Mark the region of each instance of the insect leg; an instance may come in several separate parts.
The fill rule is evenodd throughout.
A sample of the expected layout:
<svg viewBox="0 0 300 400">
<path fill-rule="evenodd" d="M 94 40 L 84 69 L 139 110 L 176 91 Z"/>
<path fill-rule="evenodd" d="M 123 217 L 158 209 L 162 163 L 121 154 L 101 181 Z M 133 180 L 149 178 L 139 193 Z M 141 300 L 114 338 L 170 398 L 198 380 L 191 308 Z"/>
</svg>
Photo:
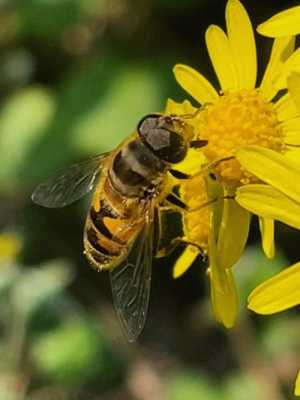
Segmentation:
<svg viewBox="0 0 300 400">
<path fill-rule="evenodd" d="M 183 180 L 187 180 L 192 178 L 193 176 L 189 174 L 187 174 L 183 172 L 182 172 L 174 169 L 170 169 L 169 171 L 173 177 L 177 178 L 175 179 Z"/>
<path fill-rule="evenodd" d="M 217 167 L 220 163 L 228 161 L 235 159 L 235 157 L 233 156 L 229 156 L 214 161 L 210 163 L 203 165 L 199 171 L 197 173 L 193 174 L 189 174 L 179 171 L 175 169 L 170 169 L 169 171 L 173 177 L 174 177 L 179 180 L 186 180 L 194 178 L 203 175 L 207 174 L 210 170 L 212 170 Z"/>
<path fill-rule="evenodd" d="M 174 211 L 178 210 L 179 208 L 179 211 L 187 211 L 189 208 L 175 193 L 171 192 L 166 196 L 165 200 L 169 205 L 170 208 Z"/>
<path fill-rule="evenodd" d="M 182 237 L 177 236 L 179 237 L 174 238 L 168 245 L 158 251 L 155 256 L 156 258 L 160 258 L 165 257 L 172 253 L 179 245 L 186 245 L 184 246 L 190 245 L 194 247 L 196 247 L 200 254 L 204 255 L 202 248 L 198 245 Z"/>
</svg>

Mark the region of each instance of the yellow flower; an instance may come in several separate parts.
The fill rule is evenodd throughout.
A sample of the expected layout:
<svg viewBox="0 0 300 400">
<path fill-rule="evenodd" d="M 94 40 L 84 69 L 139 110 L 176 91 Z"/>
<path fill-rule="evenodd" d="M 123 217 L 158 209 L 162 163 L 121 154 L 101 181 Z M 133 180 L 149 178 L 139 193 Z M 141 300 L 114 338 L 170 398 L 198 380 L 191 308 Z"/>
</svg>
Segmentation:
<svg viewBox="0 0 300 400">
<path fill-rule="evenodd" d="M 202 149 L 209 165 L 214 166 L 214 172 L 226 191 L 233 193 L 238 188 L 237 202 L 244 208 L 260 216 L 260 225 L 263 249 L 268 257 L 274 257 L 274 219 L 279 219 L 276 213 L 278 209 L 270 211 L 269 203 L 261 203 L 262 191 L 265 187 L 260 183 L 265 182 L 289 197 L 291 192 L 295 192 L 294 178 L 300 179 L 300 168 L 292 158 L 291 154 L 295 154 L 295 146 L 300 146 L 300 113 L 296 106 L 294 97 L 296 84 L 293 76 L 286 79 L 285 61 L 294 55 L 294 36 L 275 39 L 270 59 L 261 82 L 256 88 L 257 72 L 256 49 L 253 30 L 247 12 L 238 0 L 229 0 L 226 7 L 226 16 L 227 34 L 217 26 L 211 25 L 206 32 L 206 43 L 210 57 L 221 87 L 219 94 L 203 75 L 188 66 L 176 65 L 174 69 L 175 76 L 180 85 L 203 106 L 203 111 L 196 115 L 194 123 L 201 139 L 208 139 L 208 145 Z M 249 203 L 246 193 L 250 186 L 253 197 L 257 196 L 255 202 Z M 278 90 L 288 88 L 290 90 L 278 99 Z M 273 83 L 280 80 L 280 88 Z M 292 213 L 287 210 L 290 219 Z M 264 207 L 264 212 L 260 209 Z"/>
<path fill-rule="evenodd" d="M 5 233 L 1 233 L 0 236 L 0 263 L 3 263 L 9 261 L 14 260 L 19 252 L 21 247 L 21 243 L 19 239 L 16 235 Z"/>
<path fill-rule="evenodd" d="M 174 71 L 177 81 L 190 95 L 202 105 L 201 112 L 197 113 L 191 122 L 200 139 L 208 139 L 208 145 L 202 149 L 206 163 L 217 178 L 214 186 L 219 188 L 219 195 L 209 193 L 212 179 L 197 177 L 181 186 L 181 195 L 188 204 L 203 203 L 214 200 L 209 212 L 202 210 L 184 215 L 184 229 L 187 240 L 195 243 L 204 249 L 209 258 L 209 275 L 211 279 L 211 294 L 215 315 L 226 326 L 232 326 L 235 316 L 236 297 L 231 268 L 242 254 L 248 235 L 250 212 L 260 216 L 260 225 L 263 249 L 268 257 L 274 257 L 274 219 L 278 219 L 293 226 L 300 227 L 299 216 L 300 192 L 294 183 L 300 181 L 300 164 L 293 159 L 300 154 L 295 146 L 300 146 L 300 113 L 296 104 L 300 104 L 297 75 L 293 74 L 287 78 L 286 60 L 294 56 L 294 36 L 275 39 L 270 58 L 261 83 L 256 87 L 257 70 L 256 48 L 252 26 L 246 11 L 238 0 L 229 0 L 226 7 L 227 34 L 217 26 L 211 25 L 206 32 L 206 43 L 210 57 L 221 87 L 219 94 L 203 75 L 191 68 L 181 64 L 175 66 Z M 174 276 L 180 276 L 196 258 L 197 253 L 193 247 L 189 246 L 175 265 Z M 285 94 L 278 99 L 279 89 L 285 89 Z M 236 195 L 236 202 L 229 198 Z M 273 83 L 280 82 L 280 86 Z"/>
</svg>

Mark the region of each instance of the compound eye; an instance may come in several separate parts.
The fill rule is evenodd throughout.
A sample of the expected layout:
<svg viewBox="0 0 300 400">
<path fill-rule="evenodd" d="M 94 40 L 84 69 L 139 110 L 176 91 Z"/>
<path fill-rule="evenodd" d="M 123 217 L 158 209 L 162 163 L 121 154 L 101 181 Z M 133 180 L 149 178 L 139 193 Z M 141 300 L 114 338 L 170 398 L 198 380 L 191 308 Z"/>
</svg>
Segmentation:
<svg viewBox="0 0 300 400">
<path fill-rule="evenodd" d="M 157 128 L 152 130 L 151 130 L 147 136 L 146 140 L 148 145 L 152 148 L 154 152 L 161 152 L 168 151 L 169 148 L 171 143 L 171 136 L 170 132 L 164 129 Z"/>
<path fill-rule="evenodd" d="M 137 127 L 138 134 L 143 138 L 147 137 L 150 131 L 156 128 L 157 128 L 160 115 L 158 114 L 152 114 L 145 116 L 139 123 Z"/>
<path fill-rule="evenodd" d="M 145 144 L 152 150 L 155 155 L 166 162 L 175 163 L 182 161 L 187 153 L 187 146 L 182 136 L 174 131 L 172 127 L 174 120 L 171 116 L 163 117 L 161 115 L 151 114 L 142 119 L 138 126 L 138 133 Z"/>
<path fill-rule="evenodd" d="M 156 138 L 156 148 L 152 147 L 155 154 L 159 157 L 165 161 L 172 163 L 176 163 L 182 161 L 186 155 L 187 151 L 187 147 L 182 137 L 178 134 L 174 132 L 170 132 L 165 130 L 157 130 L 160 136 Z"/>
</svg>

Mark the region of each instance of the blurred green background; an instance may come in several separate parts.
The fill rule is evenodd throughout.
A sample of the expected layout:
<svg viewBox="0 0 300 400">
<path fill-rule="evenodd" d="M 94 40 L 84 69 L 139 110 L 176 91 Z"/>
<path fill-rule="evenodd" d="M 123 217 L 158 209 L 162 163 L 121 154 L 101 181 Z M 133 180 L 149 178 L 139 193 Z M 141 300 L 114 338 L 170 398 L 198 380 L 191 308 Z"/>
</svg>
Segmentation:
<svg viewBox="0 0 300 400">
<path fill-rule="evenodd" d="M 0 0 L 0 327 L 0 400 L 9 400 L 260 400 L 292 399 L 293 383 L 300 361 L 298 357 L 300 318 L 293 312 L 267 318 L 254 316 L 245 310 L 246 296 L 257 283 L 298 259 L 296 233 L 278 225 L 276 261 L 266 261 L 258 247 L 257 228 L 255 220 L 251 233 L 249 250 L 235 269 L 240 288 L 241 308 L 237 327 L 227 332 L 214 321 L 211 315 L 205 270 L 196 263 L 183 277 L 175 281 L 171 277 L 171 269 L 177 254 L 155 262 L 149 314 L 145 330 L 136 344 L 129 344 L 123 336 L 112 306 L 108 275 L 90 269 L 82 253 L 82 231 L 89 198 L 64 209 L 50 210 L 41 208 L 31 203 L 30 194 L 37 183 L 58 169 L 95 154 L 111 149 L 135 129 L 136 123 L 145 113 L 161 111 L 168 96 L 180 101 L 186 97 L 176 84 L 171 72 L 174 63 L 183 62 L 199 69 L 216 83 L 204 44 L 204 31 L 211 22 L 224 26 L 224 10 L 226 2 L 222 0 L 189 0 L 177 2 L 165 0 Z M 255 25 L 282 9 L 298 3 L 294 1 L 253 0 L 244 2 Z M 261 74 L 268 58 L 271 40 L 258 38 Z"/>
</svg>

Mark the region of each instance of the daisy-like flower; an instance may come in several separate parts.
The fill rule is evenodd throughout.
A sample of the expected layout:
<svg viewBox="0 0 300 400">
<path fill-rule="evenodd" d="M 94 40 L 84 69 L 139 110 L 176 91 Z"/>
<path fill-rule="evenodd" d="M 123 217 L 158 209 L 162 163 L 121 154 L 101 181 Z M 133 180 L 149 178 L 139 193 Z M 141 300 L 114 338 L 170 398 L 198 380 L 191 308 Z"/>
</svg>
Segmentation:
<svg viewBox="0 0 300 400">
<path fill-rule="evenodd" d="M 264 182 L 280 188 L 287 197 L 294 191 L 294 178 L 300 179 L 300 168 L 289 158 L 290 149 L 300 144 L 300 135 L 296 134 L 300 126 L 300 114 L 290 93 L 286 93 L 278 100 L 274 100 L 279 90 L 273 83 L 283 69 L 285 61 L 294 53 L 294 36 L 275 39 L 270 59 L 261 83 L 256 88 L 257 68 L 256 50 L 253 30 L 247 12 L 238 0 L 229 0 L 226 7 L 226 16 L 227 34 L 217 26 L 211 25 L 206 32 L 206 43 L 210 57 L 221 87 L 219 94 L 203 75 L 186 65 L 176 65 L 174 69 L 175 76 L 180 85 L 203 106 L 203 111 L 197 114 L 194 122 L 201 139 L 208 139 L 208 145 L 202 149 L 208 163 L 215 167 L 214 172 L 227 193 L 234 194 L 237 188 L 250 184 L 257 184 Z M 239 192 L 238 202 L 254 214 L 261 215 L 260 222 L 263 249 L 268 257 L 274 256 L 274 224 L 273 219 L 277 217 L 271 213 L 261 214 L 261 210 L 248 206 Z M 257 196 L 261 196 L 261 186 L 256 187 Z M 293 93 L 293 78 L 289 83 L 289 89 Z M 287 81 L 282 81 L 283 88 L 287 89 Z"/>
<path fill-rule="evenodd" d="M 300 189 L 294 186 L 300 179 L 300 164 L 293 159 L 298 153 L 297 148 L 300 144 L 300 113 L 296 105 L 297 78 L 293 75 L 287 79 L 287 63 L 294 55 L 294 36 L 288 36 L 275 39 L 270 58 L 261 83 L 256 86 L 257 74 L 257 61 L 254 34 L 247 12 L 238 0 L 229 0 L 226 7 L 226 18 L 227 34 L 214 24 L 207 29 L 205 38 L 208 51 L 220 85 L 220 91 L 216 90 L 204 76 L 189 66 L 180 64 L 175 66 L 174 71 L 177 81 L 203 108 L 195 117 L 192 122 L 201 139 L 207 139 L 209 144 L 202 149 L 206 161 L 222 189 L 222 194 L 211 208 L 207 248 L 212 286 L 212 298 L 216 316 L 220 315 L 218 306 L 214 305 L 216 281 L 218 281 L 218 294 L 225 293 L 230 286 L 231 299 L 233 299 L 231 268 L 242 254 L 248 235 L 249 220 L 252 213 L 259 216 L 262 239 L 262 246 L 266 255 L 272 258 L 274 254 L 274 220 L 278 219 L 300 229 Z M 181 194 L 184 200 L 188 203 L 217 199 L 215 195 L 210 196 L 206 178 L 195 177 L 198 181 L 192 180 L 182 185 Z M 184 218 L 185 235 L 192 242 L 201 243 L 204 230 L 199 226 L 203 211 L 199 210 L 199 215 L 187 213 Z M 187 269 L 195 258 L 195 250 L 188 248 L 175 266 L 174 275 L 178 276 Z M 230 278 L 214 279 L 216 269 L 224 277 L 231 273 Z M 285 93 L 278 99 L 279 89 L 284 89 Z M 209 198 L 205 198 L 205 186 Z M 221 306 L 223 315 L 226 308 Z M 235 196 L 235 201 L 231 200 L 231 196 Z M 222 302 L 220 294 L 218 304 Z"/>
</svg>

